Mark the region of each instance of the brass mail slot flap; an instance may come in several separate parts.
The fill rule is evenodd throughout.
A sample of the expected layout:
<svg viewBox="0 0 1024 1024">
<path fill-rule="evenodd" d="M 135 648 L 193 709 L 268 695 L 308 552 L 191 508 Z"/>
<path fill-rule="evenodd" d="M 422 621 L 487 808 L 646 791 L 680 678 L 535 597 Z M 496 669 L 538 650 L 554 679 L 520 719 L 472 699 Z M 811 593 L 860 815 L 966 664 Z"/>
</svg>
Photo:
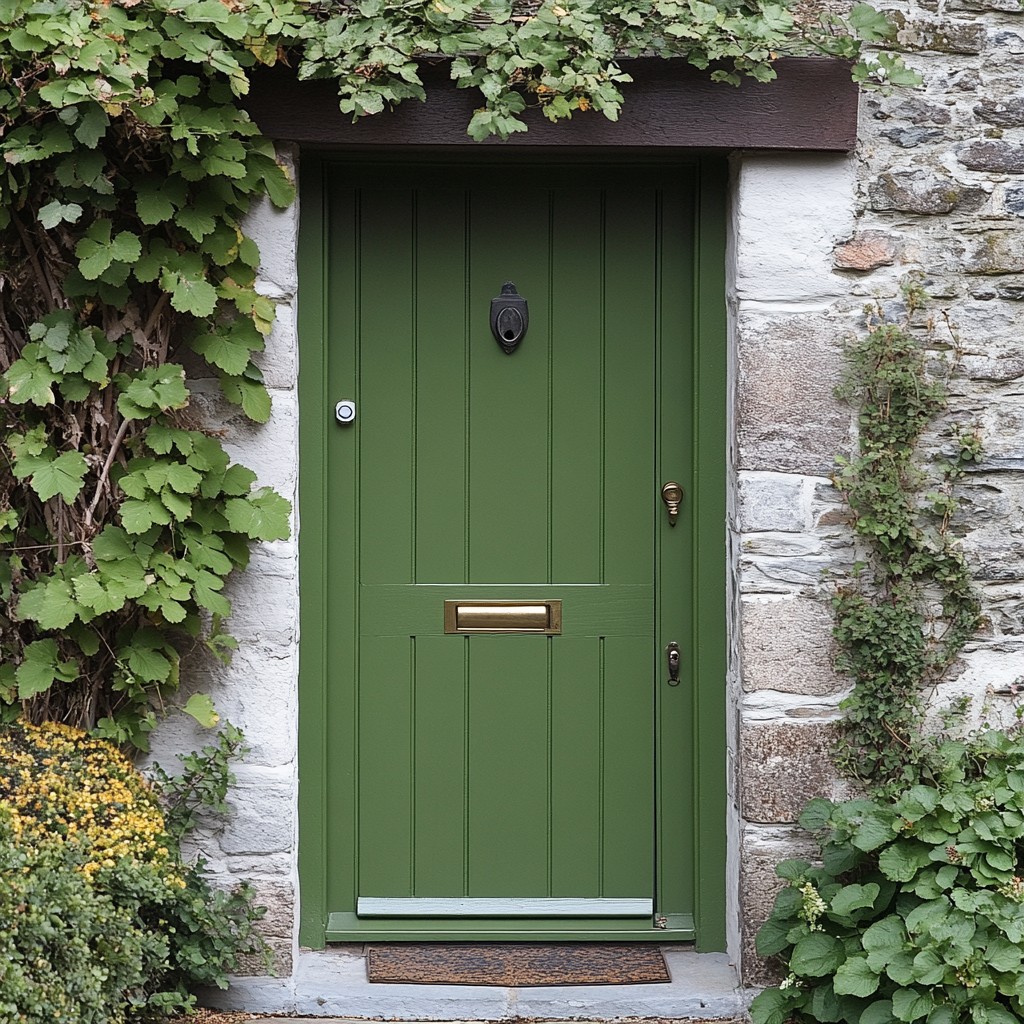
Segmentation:
<svg viewBox="0 0 1024 1024">
<path fill-rule="evenodd" d="M 444 605 L 444 633 L 519 633 L 547 635 L 561 634 L 562 626 L 561 599 L 542 602 L 532 601 L 467 601 L 445 600 Z"/>
</svg>

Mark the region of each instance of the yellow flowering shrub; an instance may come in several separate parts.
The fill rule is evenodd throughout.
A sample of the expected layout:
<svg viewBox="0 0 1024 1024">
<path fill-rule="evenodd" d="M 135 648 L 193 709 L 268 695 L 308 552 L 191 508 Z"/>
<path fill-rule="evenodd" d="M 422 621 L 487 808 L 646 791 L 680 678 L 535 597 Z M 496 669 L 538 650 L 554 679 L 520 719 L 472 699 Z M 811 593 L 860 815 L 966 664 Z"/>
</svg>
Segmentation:
<svg viewBox="0 0 1024 1024">
<path fill-rule="evenodd" d="M 217 745 L 182 759 L 187 772 L 176 778 L 159 771 L 155 789 L 114 745 L 64 724 L 17 724 L 0 728 L 0 1024 L 139 1024 L 185 1011 L 196 1004 L 192 990 L 201 985 L 224 986 L 241 953 L 264 953 L 266 948 L 253 927 L 264 911 L 253 906 L 251 887 L 242 886 L 230 893 L 214 889 L 204 875 L 204 863 L 183 863 L 179 842 L 193 820 L 194 804 L 219 807 L 231 776 L 226 761 L 242 747 L 241 733 L 218 734 Z M 161 807 L 161 793 L 168 799 L 168 818 Z"/>
<path fill-rule="evenodd" d="M 0 798 L 12 812 L 11 824 L 16 834 L 37 839 L 56 838 L 81 846 L 87 855 L 80 869 L 88 875 L 113 866 L 124 857 L 133 862 L 165 864 L 169 857 L 163 814 L 152 788 L 118 749 L 105 740 L 91 738 L 83 731 L 55 722 L 6 730 L 0 736 Z"/>
</svg>

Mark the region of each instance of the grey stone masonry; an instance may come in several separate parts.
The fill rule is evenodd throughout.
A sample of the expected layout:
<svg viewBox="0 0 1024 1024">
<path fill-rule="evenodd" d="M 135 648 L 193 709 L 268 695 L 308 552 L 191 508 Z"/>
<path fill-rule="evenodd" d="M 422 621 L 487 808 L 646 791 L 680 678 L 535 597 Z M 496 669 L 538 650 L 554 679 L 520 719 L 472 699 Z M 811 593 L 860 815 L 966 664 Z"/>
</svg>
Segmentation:
<svg viewBox="0 0 1024 1024">
<path fill-rule="evenodd" d="M 834 585 L 856 558 L 844 507 L 828 481 L 835 455 L 846 452 L 856 436 L 853 415 L 831 395 L 842 368 L 843 341 L 864 329 L 864 305 L 880 303 L 889 315 L 900 315 L 900 281 L 912 272 L 922 277 L 941 333 L 947 319 L 956 336 L 936 334 L 938 348 L 959 348 L 960 363 L 948 420 L 981 430 L 986 455 L 966 482 L 955 528 L 982 592 L 988 626 L 965 653 L 956 677 L 939 689 L 933 703 L 970 695 L 974 723 L 1012 718 L 1010 687 L 1024 671 L 1024 368 L 1024 9 L 1016 0 L 951 1 L 897 6 L 898 42 L 923 80 L 920 88 L 862 93 L 858 149 L 852 158 L 736 156 L 733 317 L 737 380 L 735 549 L 738 553 L 735 627 L 739 640 L 733 692 L 737 707 L 735 748 L 737 943 L 747 984 L 769 981 L 773 972 L 755 956 L 752 941 L 778 887 L 771 865 L 784 857 L 807 853 L 806 840 L 794 823 L 808 797 L 843 795 L 827 749 L 847 681 L 833 673 L 830 599 Z"/>
</svg>

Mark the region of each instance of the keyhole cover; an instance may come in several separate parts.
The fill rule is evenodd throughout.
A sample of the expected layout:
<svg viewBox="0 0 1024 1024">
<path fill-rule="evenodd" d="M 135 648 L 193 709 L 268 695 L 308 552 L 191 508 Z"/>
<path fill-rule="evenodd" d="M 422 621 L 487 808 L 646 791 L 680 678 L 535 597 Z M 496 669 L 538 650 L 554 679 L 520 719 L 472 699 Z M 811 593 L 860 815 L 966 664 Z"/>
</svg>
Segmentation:
<svg viewBox="0 0 1024 1024">
<path fill-rule="evenodd" d="M 507 354 L 511 354 L 519 345 L 527 333 L 529 318 L 527 300 L 519 294 L 513 281 L 502 285 L 501 294 L 491 300 L 490 323 L 492 333 L 500 346 Z"/>
</svg>

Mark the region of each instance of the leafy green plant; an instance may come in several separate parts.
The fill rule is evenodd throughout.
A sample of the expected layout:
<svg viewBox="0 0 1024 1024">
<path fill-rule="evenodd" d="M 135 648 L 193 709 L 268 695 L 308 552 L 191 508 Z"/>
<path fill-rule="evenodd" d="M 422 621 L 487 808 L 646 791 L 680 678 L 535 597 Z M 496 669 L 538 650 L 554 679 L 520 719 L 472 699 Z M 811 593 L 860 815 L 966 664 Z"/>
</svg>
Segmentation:
<svg viewBox="0 0 1024 1024">
<path fill-rule="evenodd" d="M 838 749 L 838 766 L 848 774 L 874 784 L 915 781 L 930 743 L 921 735 L 923 693 L 941 679 L 981 622 L 980 606 L 965 559 L 948 529 L 955 508 L 954 484 L 981 452 L 978 435 L 953 428 L 949 433 L 949 456 L 932 465 L 922 461 L 917 450 L 922 436 L 946 407 L 946 376 L 953 368 L 930 351 L 931 331 L 917 332 L 910 326 L 924 296 L 912 283 L 906 290 L 907 313 L 903 323 L 887 322 L 877 310 L 870 313 L 868 333 L 849 348 L 846 377 L 839 394 L 858 406 L 858 451 L 849 459 L 840 459 L 834 482 L 850 504 L 855 532 L 870 546 L 856 578 L 838 589 L 835 599 L 837 667 L 853 679 L 853 691 L 843 704 L 842 741 Z"/>
<path fill-rule="evenodd" d="M 154 706 L 177 690 L 180 647 L 202 641 L 219 657 L 229 656 L 235 642 L 220 629 L 231 608 L 222 590 L 229 574 L 246 565 L 251 542 L 287 536 L 289 503 L 268 488 L 254 488 L 255 473 L 230 461 L 217 435 L 195 428 L 183 358 L 218 375 L 224 397 L 257 423 L 270 416 L 270 400 L 255 359 L 274 318 L 274 303 L 255 289 L 258 248 L 240 229 L 252 197 L 266 193 L 282 207 L 292 200 L 292 184 L 235 100 L 246 89 L 246 70 L 263 56 L 269 35 L 284 30 L 274 2 L 246 4 L 242 15 L 217 2 L 96 4 L 67 0 L 48 5 L 8 0 L 0 5 L 0 251 L 0 429 L 0 546 L 0 600 L 0 702 L 33 720 L 60 719 L 142 748 L 155 721 Z M 216 721 L 208 701 L 197 697 L 184 708 L 208 725 Z"/>
<path fill-rule="evenodd" d="M 0 866 L 6 880 L 0 895 L 0 1008 L 3 1018 L 37 1024 L 140 1020 L 190 1009 L 196 985 L 225 985 L 241 954 L 266 955 L 266 947 L 254 928 L 263 911 L 253 905 L 253 890 L 243 885 L 230 892 L 212 889 L 201 862 L 185 863 L 179 844 L 184 832 L 167 829 L 157 794 L 114 745 L 66 726 L 47 722 L 40 726 L 8 727 L 0 733 Z M 191 774 L 222 780 L 227 772 L 225 758 L 238 753 L 243 737 L 233 729 L 228 737 L 219 736 L 210 753 L 190 756 Z M 223 805 L 209 786 L 198 786 L 190 799 Z"/>
<path fill-rule="evenodd" d="M 735 85 L 746 75 L 764 83 L 777 77 L 772 62 L 781 54 L 822 53 L 853 60 L 856 80 L 913 85 L 919 78 L 889 52 L 870 60 L 862 53 L 863 43 L 883 43 L 895 34 L 887 19 L 866 3 L 855 4 L 848 15 L 822 14 L 815 22 L 798 22 L 790 4 L 742 0 L 546 0 L 520 6 L 509 0 L 433 0 L 420 4 L 365 0 L 356 4 L 315 3 L 315 18 L 303 25 L 299 75 L 303 78 L 331 78 L 338 83 L 341 110 L 358 119 L 410 98 L 425 99 L 421 63 L 441 56 L 451 59 L 451 77 L 459 87 L 479 90 L 484 102 L 473 114 L 468 130 L 472 138 L 501 137 L 528 130 L 522 115 L 531 106 L 553 121 L 594 110 L 615 121 L 623 104 L 621 86 L 631 81 L 620 58 L 647 55 L 683 59 L 700 69 L 708 69 L 712 79 Z"/>
<path fill-rule="evenodd" d="M 928 1024 L 1016 1024 L 1024 1015 L 1024 737 L 994 730 L 968 742 L 945 741 L 931 762 L 935 777 L 885 798 L 862 799 L 836 805 L 824 800 L 811 800 L 800 822 L 819 839 L 821 866 L 798 860 L 783 862 L 776 870 L 787 882 L 756 942 L 761 956 L 779 955 L 789 968 L 786 980 L 756 997 L 751 1009 L 753 1024 L 781 1024 L 788 1019 L 873 1024 L 922 1021 Z"/>
</svg>

